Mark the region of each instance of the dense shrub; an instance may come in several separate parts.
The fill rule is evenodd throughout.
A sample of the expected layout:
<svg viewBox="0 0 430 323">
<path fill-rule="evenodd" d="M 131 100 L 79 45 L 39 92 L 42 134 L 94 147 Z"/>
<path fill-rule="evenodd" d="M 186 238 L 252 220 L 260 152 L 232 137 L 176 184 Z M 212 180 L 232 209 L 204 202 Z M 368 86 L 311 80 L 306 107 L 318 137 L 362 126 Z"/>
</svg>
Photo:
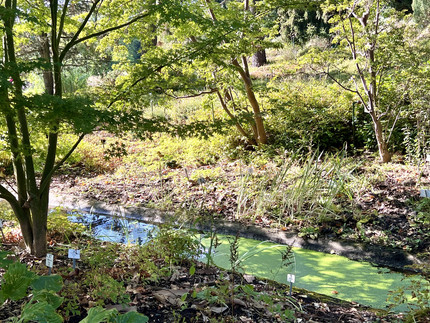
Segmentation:
<svg viewBox="0 0 430 323">
<path fill-rule="evenodd" d="M 270 132 L 273 136 L 274 141 L 288 149 L 294 149 L 305 146 L 319 147 L 324 150 L 335 148 L 341 148 L 345 142 L 352 144 L 354 140 L 353 136 L 352 107 L 353 98 L 351 94 L 339 89 L 337 85 L 331 85 L 321 81 L 306 81 L 308 82 L 280 83 L 272 83 L 267 95 L 270 105 L 270 110 L 267 117 L 267 124 Z"/>
</svg>

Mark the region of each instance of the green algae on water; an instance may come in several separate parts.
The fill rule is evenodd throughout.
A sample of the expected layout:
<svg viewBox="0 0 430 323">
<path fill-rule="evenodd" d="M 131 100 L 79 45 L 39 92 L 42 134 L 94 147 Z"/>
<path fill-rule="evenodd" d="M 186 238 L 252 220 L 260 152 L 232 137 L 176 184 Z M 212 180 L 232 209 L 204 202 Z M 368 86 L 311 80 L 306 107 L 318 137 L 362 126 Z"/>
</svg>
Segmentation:
<svg viewBox="0 0 430 323">
<path fill-rule="evenodd" d="M 410 283 L 410 278 L 400 273 L 392 272 L 388 269 L 376 267 L 366 262 L 354 261 L 342 256 L 329 254 L 300 248 L 293 248 L 295 263 L 286 268 L 282 267 L 281 256 L 281 251 L 285 250 L 285 246 L 280 245 L 269 242 L 264 242 L 243 238 L 239 238 L 239 255 L 243 255 L 243 260 L 240 265 L 243 271 L 249 274 L 287 284 L 287 274 L 296 274 L 295 286 L 301 288 L 340 299 L 355 302 L 375 308 L 384 309 L 388 306 L 386 300 L 390 292 Z M 221 243 L 217 248 L 213 257 L 215 264 L 223 268 L 229 269 L 229 243 L 226 236 L 219 235 L 218 238 Z M 209 245 L 209 239 L 203 239 L 203 245 Z M 395 310 L 405 310 L 406 306 L 400 306 Z"/>
</svg>

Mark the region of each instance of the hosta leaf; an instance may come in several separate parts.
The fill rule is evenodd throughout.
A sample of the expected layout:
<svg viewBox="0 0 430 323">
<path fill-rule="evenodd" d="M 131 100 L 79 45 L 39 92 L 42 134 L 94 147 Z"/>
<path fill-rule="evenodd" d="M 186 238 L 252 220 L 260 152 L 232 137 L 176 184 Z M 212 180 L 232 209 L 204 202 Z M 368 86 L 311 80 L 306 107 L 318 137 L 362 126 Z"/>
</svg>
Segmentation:
<svg viewBox="0 0 430 323">
<path fill-rule="evenodd" d="M 34 321 L 41 323 L 59 323 L 63 322 L 62 317 L 56 312 L 54 307 L 49 304 L 45 302 L 39 302 L 37 303 L 29 303 L 24 306 L 21 316 L 21 320 L 19 320 L 23 322 Z"/>
<path fill-rule="evenodd" d="M 26 266 L 23 264 L 16 262 L 17 263 L 10 264 L 7 271 L 4 275 L 1 287 L 1 294 L 0 298 L 18 300 L 28 295 L 27 290 L 31 283 L 36 278 L 35 274 L 27 270 Z"/>
<path fill-rule="evenodd" d="M 117 315 L 118 311 L 114 309 L 107 310 L 101 307 L 92 307 L 88 312 L 87 317 L 80 321 L 80 323 L 96 323 L 105 322 L 116 315 Z"/>
<path fill-rule="evenodd" d="M 49 276 L 42 276 L 35 280 L 31 285 L 32 288 L 36 291 L 45 289 L 46 290 L 54 291 L 55 292 L 59 292 L 62 288 L 63 286 L 62 277 L 58 275 L 51 275 Z"/>
<path fill-rule="evenodd" d="M 33 297 L 33 301 L 45 302 L 49 304 L 55 309 L 57 309 L 62 303 L 64 299 L 64 298 L 57 295 L 52 292 L 54 291 L 42 290 L 40 291 L 34 291 Z"/>
<path fill-rule="evenodd" d="M 132 311 L 119 316 L 113 319 L 111 322 L 118 323 L 145 323 L 149 321 L 148 317 L 142 314 Z"/>
</svg>

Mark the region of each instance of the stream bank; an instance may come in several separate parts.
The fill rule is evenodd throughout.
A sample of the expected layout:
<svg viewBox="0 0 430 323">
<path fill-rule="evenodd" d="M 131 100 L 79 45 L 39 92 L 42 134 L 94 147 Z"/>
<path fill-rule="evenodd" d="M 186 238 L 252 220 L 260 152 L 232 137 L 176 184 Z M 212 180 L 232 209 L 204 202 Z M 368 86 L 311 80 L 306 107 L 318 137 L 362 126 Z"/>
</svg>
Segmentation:
<svg viewBox="0 0 430 323">
<path fill-rule="evenodd" d="M 272 242 L 229 236 L 217 233 L 215 248 L 212 241 L 206 234 L 195 234 L 194 240 L 198 239 L 202 254 L 199 259 L 206 262 L 209 257 L 218 267 L 233 271 L 238 270 L 246 275 L 249 284 L 257 277 L 284 284 L 284 290 L 288 288 L 289 282 L 286 275 L 295 275 L 294 287 L 300 288 L 339 299 L 379 309 L 385 309 L 390 303 L 386 301 L 390 296 L 390 291 L 407 289 L 418 276 L 409 276 L 381 267 L 376 267 L 367 262 L 351 260 L 345 257 L 301 248 L 290 247 Z M 78 215 L 69 216 L 70 221 L 82 224 L 91 229 L 94 237 L 99 240 L 125 244 L 145 244 L 154 231 L 156 225 L 130 218 L 96 213 L 89 213 L 75 211 Z M 393 307 L 395 312 L 404 311 L 409 308 L 405 305 Z M 231 249 L 236 250 L 237 260 L 232 260 Z M 232 268 L 234 262 L 235 269 Z"/>
<path fill-rule="evenodd" d="M 343 256 L 352 260 L 369 262 L 377 266 L 387 267 L 398 270 L 411 270 L 408 266 L 422 263 L 422 261 L 415 256 L 405 251 L 397 249 L 353 242 L 337 241 L 324 238 L 320 238 L 315 240 L 302 238 L 295 233 L 272 228 L 267 228 L 226 221 L 217 220 L 215 221 L 201 221 L 193 227 L 205 231 L 216 230 L 217 233 L 227 235 L 239 235 L 240 237 L 262 241 L 269 241 L 285 245 L 290 245 L 294 247 Z M 173 216 L 173 212 L 163 212 L 158 210 L 142 207 L 127 207 L 105 203 L 100 201 L 72 197 L 53 194 L 50 197 L 50 207 L 63 207 L 70 210 L 77 210 L 87 213 L 93 213 L 118 216 L 155 224 L 160 224 L 170 220 Z"/>
</svg>

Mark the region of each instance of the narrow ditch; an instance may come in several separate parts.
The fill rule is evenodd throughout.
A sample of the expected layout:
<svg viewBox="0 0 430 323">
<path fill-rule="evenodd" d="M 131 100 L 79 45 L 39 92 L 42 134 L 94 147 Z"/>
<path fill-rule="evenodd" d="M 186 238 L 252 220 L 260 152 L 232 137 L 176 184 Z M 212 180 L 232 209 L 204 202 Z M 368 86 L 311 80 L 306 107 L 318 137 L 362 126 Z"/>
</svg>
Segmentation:
<svg viewBox="0 0 430 323">
<path fill-rule="evenodd" d="M 375 266 L 368 262 L 351 260 L 346 257 L 335 254 L 330 254 L 318 251 L 295 247 L 293 249 L 294 253 L 293 264 L 286 268 L 281 265 L 281 251 L 285 250 L 286 246 L 268 241 L 263 242 L 258 240 L 246 238 L 239 238 L 238 245 L 239 254 L 242 258 L 239 265 L 245 273 L 287 284 L 287 274 L 294 274 L 296 278 L 294 286 L 347 301 L 351 301 L 375 308 L 385 309 L 388 304 L 386 300 L 390 291 L 409 285 L 412 276 L 381 267 Z M 70 215 L 70 221 L 82 223 L 90 228 L 96 238 L 107 241 L 126 243 L 144 243 L 148 238 L 148 233 L 156 226 L 139 220 L 91 212 L 80 215 Z M 216 265 L 226 269 L 230 269 L 229 252 L 231 236 L 218 234 L 218 238 L 221 244 L 217 248 L 212 256 Z M 211 240 L 202 236 L 202 243 L 207 249 Z M 406 306 L 400 306 L 394 310 L 399 311 L 407 310 Z"/>
</svg>

